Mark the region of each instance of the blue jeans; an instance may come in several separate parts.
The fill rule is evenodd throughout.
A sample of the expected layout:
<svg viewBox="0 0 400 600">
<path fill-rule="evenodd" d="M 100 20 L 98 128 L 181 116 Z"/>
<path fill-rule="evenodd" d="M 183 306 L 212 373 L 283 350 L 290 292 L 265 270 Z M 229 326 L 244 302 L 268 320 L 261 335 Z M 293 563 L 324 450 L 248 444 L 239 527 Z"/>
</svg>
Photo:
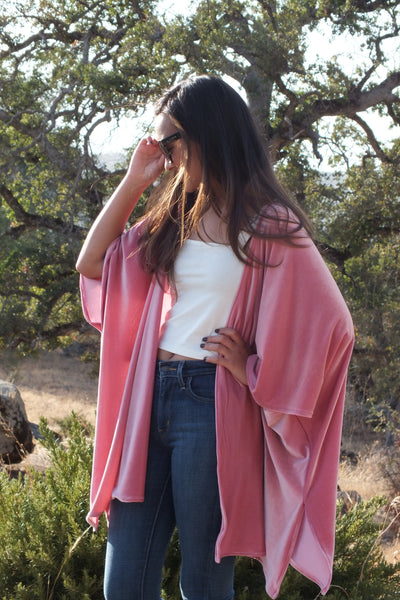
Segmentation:
<svg viewBox="0 0 400 600">
<path fill-rule="evenodd" d="M 146 478 L 145 499 L 143 503 L 124 503 L 114 499 L 111 506 L 106 558 L 104 590 L 106 600 L 160 600 L 162 569 L 170 539 L 177 524 L 182 558 L 180 580 L 182 599 L 187 600 L 232 600 L 235 557 L 225 557 L 218 565 L 214 558 L 215 545 L 221 524 L 221 517 L 216 462 L 215 403 L 215 366 L 201 361 L 157 361 Z"/>
</svg>

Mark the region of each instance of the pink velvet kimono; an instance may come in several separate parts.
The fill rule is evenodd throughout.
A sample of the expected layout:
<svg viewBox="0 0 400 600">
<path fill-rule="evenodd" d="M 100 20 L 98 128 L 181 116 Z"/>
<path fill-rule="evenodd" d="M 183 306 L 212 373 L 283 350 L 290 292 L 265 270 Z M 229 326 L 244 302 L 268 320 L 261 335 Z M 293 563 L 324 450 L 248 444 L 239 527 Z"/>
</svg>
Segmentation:
<svg viewBox="0 0 400 600">
<path fill-rule="evenodd" d="M 218 366 L 216 378 L 216 416 L 218 471 L 222 516 L 222 524 L 215 550 L 216 561 L 227 555 L 243 555 L 257 558 L 263 563 L 267 593 L 275 599 L 289 563 L 320 586 L 322 593 L 326 593 L 331 581 L 334 544 L 337 473 L 347 370 L 353 346 L 353 326 L 347 307 L 330 273 L 312 242 L 304 238 L 298 246 L 252 238 L 250 247 L 253 253 L 271 267 L 264 268 L 245 267 L 227 325 L 236 329 L 256 349 L 247 362 L 248 387 L 240 383 L 224 368 Z M 98 407 L 89 521 L 96 529 L 99 516 L 108 510 L 112 497 L 128 502 L 143 502 L 153 381 L 158 344 L 164 321 L 162 286 L 141 269 L 136 248 L 140 228 L 138 224 L 112 243 L 107 253 L 102 280 L 80 279 L 85 318 L 102 332 Z"/>
</svg>

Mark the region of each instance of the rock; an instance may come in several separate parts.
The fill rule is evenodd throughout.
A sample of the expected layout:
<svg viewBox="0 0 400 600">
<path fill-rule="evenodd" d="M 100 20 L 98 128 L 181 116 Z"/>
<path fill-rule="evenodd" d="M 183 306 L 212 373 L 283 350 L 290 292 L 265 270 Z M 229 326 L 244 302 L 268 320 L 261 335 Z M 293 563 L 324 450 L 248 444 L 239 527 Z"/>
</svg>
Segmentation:
<svg viewBox="0 0 400 600">
<path fill-rule="evenodd" d="M 16 386 L 8 382 L 0 380 L 0 456 L 5 463 L 16 463 L 21 461 L 27 452 L 31 452 L 33 448 L 33 438 L 31 428 L 27 416 L 24 403 Z"/>
<path fill-rule="evenodd" d="M 51 466 L 51 458 L 50 453 L 46 448 L 42 446 L 40 442 L 35 442 L 33 451 L 25 457 L 22 461 L 17 464 L 7 464 L 3 466 L 10 479 L 21 477 L 24 479 L 26 475 L 33 471 L 41 473 L 45 473 L 47 469 Z"/>
<path fill-rule="evenodd" d="M 346 491 L 342 491 L 338 485 L 337 488 L 337 503 L 341 503 L 341 509 L 340 514 L 343 515 L 350 511 L 354 507 L 362 502 L 361 496 L 358 492 L 354 490 Z"/>
<path fill-rule="evenodd" d="M 341 449 L 340 456 L 340 461 L 343 462 L 347 461 L 348 463 L 353 465 L 356 466 L 359 461 L 359 455 L 351 451 L 349 451 L 345 449 Z"/>
</svg>

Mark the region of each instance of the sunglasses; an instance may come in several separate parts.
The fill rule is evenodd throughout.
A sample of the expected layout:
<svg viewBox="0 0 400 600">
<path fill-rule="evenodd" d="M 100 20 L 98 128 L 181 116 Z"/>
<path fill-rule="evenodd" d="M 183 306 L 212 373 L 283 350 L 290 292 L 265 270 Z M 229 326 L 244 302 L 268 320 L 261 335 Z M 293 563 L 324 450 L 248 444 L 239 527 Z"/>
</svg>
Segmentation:
<svg viewBox="0 0 400 600">
<path fill-rule="evenodd" d="M 157 142 L 161 151 L 169 162 L 172 162 L 172 156 L 171 151 L 168 147 L 172 142 L 181 138 L 182 136 L 180 132 L 176 132 Z"/>
</svg>

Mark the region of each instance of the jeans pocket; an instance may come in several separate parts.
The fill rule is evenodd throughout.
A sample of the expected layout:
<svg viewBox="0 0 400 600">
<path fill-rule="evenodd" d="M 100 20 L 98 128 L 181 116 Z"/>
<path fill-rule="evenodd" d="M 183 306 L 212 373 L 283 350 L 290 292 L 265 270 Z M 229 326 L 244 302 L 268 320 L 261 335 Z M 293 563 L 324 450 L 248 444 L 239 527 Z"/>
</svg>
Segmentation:
<svg viewBox="0 0 400 600">
<path fill-rule="evenodd" d="M 187 394 L 193 399 L 200 402 L 213 404 L 215 401 L 215 376 L 214 375 L 210 376 L 191 376 L 187 377 L 185 387 Z"/>
</svg>

